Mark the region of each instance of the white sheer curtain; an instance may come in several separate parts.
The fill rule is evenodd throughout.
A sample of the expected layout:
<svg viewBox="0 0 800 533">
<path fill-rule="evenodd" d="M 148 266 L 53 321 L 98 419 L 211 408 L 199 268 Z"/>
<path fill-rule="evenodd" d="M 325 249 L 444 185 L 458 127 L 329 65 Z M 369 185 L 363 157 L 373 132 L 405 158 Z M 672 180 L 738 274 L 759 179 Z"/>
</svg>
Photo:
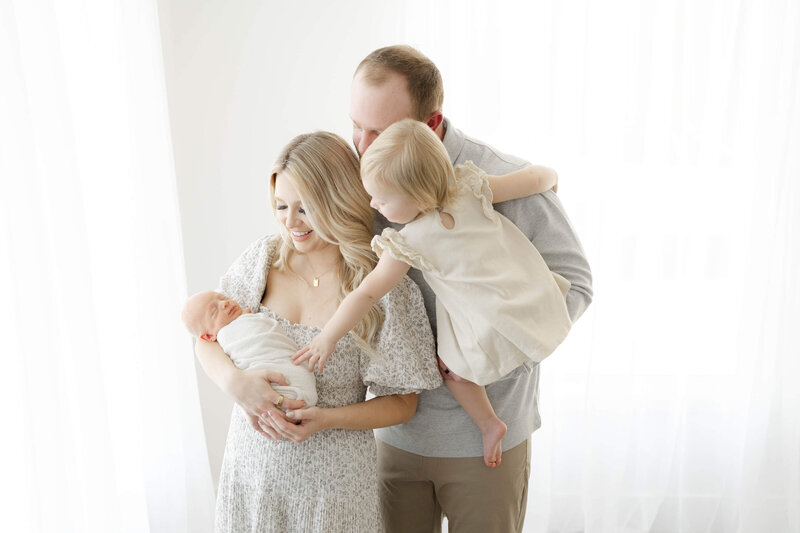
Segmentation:
<svg viewBox="0 0 800 533">
<path fill-rule="evenodd" d="M 800 346 L 796 336 L 800 312 L 800 6 L 796 1 L 620 2 L 539 2 L 510 18 L 509 34 L 526 22 L 543 31 L 535 39 L 530 68 L 544 75 L 535 95 L 545 104 L 525 103 L 545 119 L 538 126 L 549 136 L 543 156 L 554 157 L 562 179 L 560 192 L 579 230 L 595 273 L 595 301 L 566 344 L 542 366 L 543 429 L 536 433 L 526 532 L 800 532 Z M 452 88 L 465 80 L 448 80 Z"/>
<path fill-rule="evenodd" d="M 313 62 L 340 61 L 348 73 L 367 51 L 387 43 L 410 42 L 432 57 L 443 70 L 447 92 L 445 112 L 457 126 L 510 152 L 556 167 L 561 174 L 560 195 L 582 238 L 595 275 L 595 301 L 563 347 L 542 365 L 542 428 L 535 435 L 526 532 L 798 532 L 800 525 L 800 348 L 794 332 L 800 318 L 800 7 L 795 0 L 571 1 L 460 1 L 359 4 L 358 14 L 323 3 L 299 6 L 297 16 L 281 18 L 288 39 L 316 24 L 320 46 L 296 59 L 292 77 L 326 70 Z M 185 286 L 155 2 L 0 0 L 0 286 L 4 295 L 0 321 L 5 328 L 5 367 L 0 374 L 2 421 L 0 511 L 5 529 L 16 531 L 206 531 L 211 526 L 212 491 L 196 399 L 191 350 L 177 318 Z M 308 112 L 301 129 L 330 128 L 311 98 L 286 104 L 293 94 L 287 81 L 262 105 Z M 268 69 L 254 48 L 220 47 L 208 48 L 225 56 L 220 78 L 239 79 L 232 66 L 244 56 L 259 77 Z M 220 93 L 217 111 L 233 101 L 258 123 L 263 121 L 244 92 L 232 94 Z M 248 121 L 229 125 L 244 153 L 259 153 Z M 270 35 L 275 17 L 264 15 L 247 36 Z M 382 34 L 364 36 L 350 27 L 353 18 Z M 204 3 L 195 9 L 229 13 L 228 5 Z M 342 84 L 340 117 L 346 114 L 346 78 Z M 192 112 L 210 114 L 211 98 Z"/>
<path fill-rule="evenodd" d="M 2 211 L 0 238 L 0 322 L 4 327 L 4 368 L 0 375 L 3 441 L 0 458 L 0 513 L 4 531 L 81 532 L 139 531 L 178 532 L 210 531 L 213 495 L 199 412 L 191 346 L 177 319 L 186 288 L 155 1 L 0 1 L 0 204 Z"/>
<path fill-rule="evenodd" d="M 535 433 L 526 532 L 659 532 L 745 533 L 800 532 L 800 344 L 795 333 L 800 320 L 800 6 L 795 0 L 598 1 L 544 0 L 521 3 L 501 0 L 494 3 L 453 1 L 433 7 L 415 1 L 406 11 L 404 37 L 445 66 L 445 112 L 469 133 L 492 140 L 500 147 L 556 167 L 561 177 L 559 193 L 579 232 L 594 270 L 595 301 L 563 346 L 542 365 L 542 429 Z"/>
</svg>

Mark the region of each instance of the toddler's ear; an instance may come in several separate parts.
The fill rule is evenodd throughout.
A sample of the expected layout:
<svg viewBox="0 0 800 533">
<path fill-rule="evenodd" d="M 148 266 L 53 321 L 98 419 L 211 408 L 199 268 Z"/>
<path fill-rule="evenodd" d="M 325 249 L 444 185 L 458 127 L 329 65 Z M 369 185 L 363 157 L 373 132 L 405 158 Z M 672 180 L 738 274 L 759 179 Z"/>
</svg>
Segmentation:
<svg viewBox="0 0 800 533">
<path fill-rule="evenodd" d="M 207 333 L 200 334 L 200 338 L 206 341 L 211 342 L 215 342 L 216 340 L 216 335 L 211 334 Z"/>
</svg>

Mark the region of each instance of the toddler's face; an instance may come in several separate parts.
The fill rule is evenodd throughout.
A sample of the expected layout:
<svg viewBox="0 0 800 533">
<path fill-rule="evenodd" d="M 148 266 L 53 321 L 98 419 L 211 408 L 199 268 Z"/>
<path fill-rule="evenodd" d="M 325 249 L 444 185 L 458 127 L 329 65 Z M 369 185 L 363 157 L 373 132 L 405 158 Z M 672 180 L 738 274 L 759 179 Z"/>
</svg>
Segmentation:
<svg viewBox="0 0 800 533">
<path fill-rule="evenodd" d="M 405 224 L 410 222 L 417 218 L 421 212 L 415 202 L 408 196 L 402 192 L 383 184 L 377 182 L 369 176 L 365 176 L 362 181 L 364 188 L 371 197 L 370 206 L 378 211 L 389 221 L 394 223 Z"/>
<path fill-rule="evenodd" d="M 205 292 L 194 296 L 190 302 L 192 307 L 192 311 L 200 331 L 200 336 L 205 340 L 214 341 L 220 329 L 227 325 L 240 316 L 243 312 L 240 306 L 233 300 L 215 292 Z"/>
</svg>

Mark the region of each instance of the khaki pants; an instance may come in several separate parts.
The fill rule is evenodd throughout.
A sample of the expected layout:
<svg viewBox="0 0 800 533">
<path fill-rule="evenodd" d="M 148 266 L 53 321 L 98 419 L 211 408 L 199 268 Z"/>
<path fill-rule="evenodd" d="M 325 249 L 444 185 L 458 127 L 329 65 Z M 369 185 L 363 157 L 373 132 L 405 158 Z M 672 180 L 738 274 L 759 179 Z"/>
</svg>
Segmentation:
<svg viewBox="0 0 800 533">
<path fill-rule="evenodd" d="M 378 464 L 381 495 L 381 505 L 387 533 L 441 533 L 442 515 L 447 516 L 449 533 L 517 533 L 522 531 L 526 508 L 528 481 L 530 470 L 530 438 L 519 445 L 503 453 L 501 466 L 492 469 L 485 466 L 482 457 L 466 458 L 446 458 L 426 457 L 407 452 L 378 441 Z"/>
</svg>

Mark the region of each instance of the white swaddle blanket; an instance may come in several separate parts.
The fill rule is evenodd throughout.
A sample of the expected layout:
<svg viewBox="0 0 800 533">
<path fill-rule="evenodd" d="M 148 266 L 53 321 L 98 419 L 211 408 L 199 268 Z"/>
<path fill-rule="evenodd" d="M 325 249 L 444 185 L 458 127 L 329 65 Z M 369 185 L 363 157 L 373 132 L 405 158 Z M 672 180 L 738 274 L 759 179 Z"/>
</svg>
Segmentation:
<svg viewBox="0 0 800 533">
<path fill-rule="evenodd" d="M 315 378 L 305 365 L 294 365 L 290 358 L 298 349 L 295 344 L 276 321 L 265 313 L 245 313 L 221 329 L 217 335 L 217 340 L 225 352 L 229 355 L 236 366 L 242 370 L 269 369 L 283 374 L 289 382 L 290 386 L 272 385 L 273 389 L 291 399 L 304 400 L 307 406 L 317 405 L 317 396 Z"/>
</svg>

